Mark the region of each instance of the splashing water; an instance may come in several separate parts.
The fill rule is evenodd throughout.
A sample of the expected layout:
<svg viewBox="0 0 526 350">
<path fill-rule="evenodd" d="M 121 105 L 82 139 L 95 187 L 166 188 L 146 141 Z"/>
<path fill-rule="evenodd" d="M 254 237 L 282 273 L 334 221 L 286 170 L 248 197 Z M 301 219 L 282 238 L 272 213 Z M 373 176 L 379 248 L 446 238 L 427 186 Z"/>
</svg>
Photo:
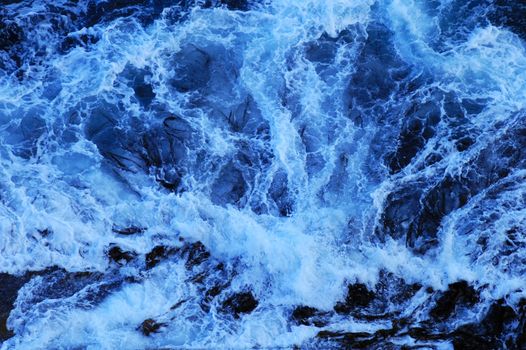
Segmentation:
<svg viewBox="0 0 526 350">
<path fill-rule="evenodd" d="M 0 11 L 0 247 L 0 294 L 5 300 L 0 308 L 0 340 L 4 349 L 71 348 L 381 348 L 520 348 L 526 341 L 526 208 L 526 58 L 525 5 L 485 0 L 470 1 L 326 0 L 219 1 L 147 0 L 121 1 L 4 1 Z"/>
</svg>

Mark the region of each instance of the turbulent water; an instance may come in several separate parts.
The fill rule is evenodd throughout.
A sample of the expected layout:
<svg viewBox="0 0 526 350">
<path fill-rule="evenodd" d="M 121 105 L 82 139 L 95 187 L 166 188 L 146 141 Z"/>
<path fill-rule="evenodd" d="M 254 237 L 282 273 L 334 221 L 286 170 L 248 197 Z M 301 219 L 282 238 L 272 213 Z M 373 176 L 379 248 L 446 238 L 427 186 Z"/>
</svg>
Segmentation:
<svg viewBox="0 0 526 350">
<path fill-rule="evenodd" d="M 107 0 L 0 0 L 0 349 L 216 349 L 221 348 L 526 349 L 526 3 L 521 0 Z"/>
</svg>

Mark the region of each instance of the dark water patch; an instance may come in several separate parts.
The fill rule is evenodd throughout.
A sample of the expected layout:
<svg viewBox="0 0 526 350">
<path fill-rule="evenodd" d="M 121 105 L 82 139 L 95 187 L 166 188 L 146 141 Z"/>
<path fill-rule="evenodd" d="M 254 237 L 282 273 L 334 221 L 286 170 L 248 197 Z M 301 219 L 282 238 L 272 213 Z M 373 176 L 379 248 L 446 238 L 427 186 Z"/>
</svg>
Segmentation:
<svg viewBox="0 0 526 350">
<path fill-rule="evenodd" d="M 214 183 L 211 195 L 211 199 L 213 203 L 222 205 L 233 204 L 241 206 L 243 205 L 242 200 L 248 188 L 242 170 L 232 162 L 223 167 L 218 177 Z"/>
<path fill-rule="evenodd" d="M 34 107 L 27 110 L 17 110 L 12 116 L 15 122 L 8 125 L 5 130 L 4 142 L 14 147 L 13 148 L 13 153 L 22 158 L 27 159 L 36 156 L 39 140 L 47 134 L 48 128 L 45 121 L 44 110 L 39 107 Z"/>
<path fill-rule="evenodd" d="M 88 28 L 98 24 L 103 24 L 122 17 L 127 17 L 138 14 L 141 14 L 143 7 L 150 6 L 150 1 L 146 0 L 130 0 L 132 1 L 124 0 L 100 1 L 89 0 L 86 4 L 86 8 L 83 17 L 82 24 Z"/>
<path fill-rule="evenodd" d="M 487 17 L 488 11 L 491 7 L 492 0 L 468 0 L 466 1 L 458 0 L 446 2 L 441 2 L 441 6 L 434 6 L 429 12 L 431 16 L 436 18 L 439 29 L 432 40 L 434 48 L 440 52 L 448 50 L 466 41 L 471 33 L 478 28 L 487 26 L 489 22 Z"/>
<path fill-rule="evenodd" d="M 7 51 L 19 44 L 24 38 L 24 34 L 23 30 L 13 19 L 9 19 L 8 14 L 4 11 L 0 10 L 0 36 L 2 39 L 0 42 L 0 50 Z"/>
<path fill-rule="evenodd" d="M 235 11 L 247 11 L 257 7 L 261 3 L 265 2 L 261 0 L 206 0 L 202 6 L 205 8 L 218 7 L 218 6 L 227 8 L 227 9 Z"/>
<path fill-rule="evenodd" d="M 492 5 L 489 12 L 488 17 L 493 25 L 506 27 L 523 39 L 526 40 L 526 3 L 522 1 L 495 0 Z"/>
<path fill-rule="evenodd" d="M 151 105 L 154 100 L 156 96 L 154 89 L 155 87 L 151 81 L 152 73 L 147 69 L 141 69 L 134 66 L 130 64 L 127 64 L 123 71 L 119 75 L 119 79 L 124 84 L 128 86 L 133 89 L 135 98 L 139 103 L 142 107 L 147 108 Z"/>
<path fill-rule="evenodd" d="M 289 216 L 293 213 L 294 204 L 293 200 L 289 192 L 288 184 L 288 180 L 287 176 L 285 172 L 277 172 L 271 184 L 269 191 L 270 198 L 273 200 L 276 207 L 276 209 L 280 216 Z"/>
<path fill-rule="evenodd" d="M 363 120 L 364 112 L 368 110 L 367 114 L 370 118 L 376 115 L 370 111 L 380 108 L 389 101 L 390 96 L 404 90 L 401 87 L 400 82 L 408 80 L 410 68 L 399 56 L 393 42 L 393 32 L 383 25 L 379 23 L 374 22 L 368 24 L 367 31 L 367 38 L 362 47 L 359 55 L 356 60 L 356 70 L 349 82 L 347 101 L 348 101 L 350 116 L 356 118 L 361 117 L 362 120 L 352 120 L 358 125 L 365 123 L 378 122 L 375 120 Z"/>
<path fill-rule="evenodd" d="M 211 57 L 209 53 L 202 49 L 194 45 L 189 45 L 184 47 L 175 55 L 173 64 L 174 66 L 174 77 L 171 83 L 176 90 L 183 93 L 189 92 L 205 88 L 210 78 L 210 71 Z"/>
<path fill-rule="evenodd" d="M 63 40 L 60 45 L 60 50 L 62 53 L 66 53 L 70 51 L 75 48 L 81 47 L 86 49 L 95 44 L 101 39 L 97 36 L 92 34 L 68 34 Z"/>
</svg>

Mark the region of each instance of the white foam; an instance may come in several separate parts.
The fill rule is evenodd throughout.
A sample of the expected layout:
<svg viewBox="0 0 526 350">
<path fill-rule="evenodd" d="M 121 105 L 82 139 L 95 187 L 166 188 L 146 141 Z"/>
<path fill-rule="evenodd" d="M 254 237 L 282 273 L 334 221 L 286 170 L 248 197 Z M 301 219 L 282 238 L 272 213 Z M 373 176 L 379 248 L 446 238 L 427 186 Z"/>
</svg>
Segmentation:
<svg viewBox="0 0 526 350">
<path fill-rule="evenodd" d="M 214 311 L 202 315 L 183 264 L 171 260 L 140 276 L 145 279 L 112 292 L 101 304 L 87 310 L 61 304 L 54 310 L 25 315 L 15 310 L 9 322 L 17 336 L 3 344 L 2 350 L 85 346 L 89 348 L 154 347 L 288 347 L 316 336 L 314 327 L 290 327 L 288 319 L 291 307 L 304 304 L 327 311 L 344 298 L 346 283 L 360 281 L 373 287 L 382 269 L 404 276 L 407 282 L 419 282 L 441 290 L 460 278 L 493 284 L 492 297 L 505 295 L 523 283 L 523 276 L 510 274 L 505 283 L 497 286 L 501 268 L 493 268 L 487 255 L 474 262 L 466 255 L 475 251 L 475 243 L 457 234 L 461 218 L 475 208 L 471 206 L 450 215 L 439 233 L 443 243 L 434 255 L 416 256 L 401 242 L 387 237 L 384 244 L 373 239 L 381 210 L 394 182 L 378 180 L 366 172 L 371 156 L 370 146 L 379 132 L 368 127 L 358 128 L 347 118 L 343 99 L 360 43 L 340 44 L 333 64 L 321 67 L 305 57 L 304 46 L 326 34 L 333 39 L 350 26 L 367 26 L 373 1 L 354 2 L 345 0 L 277 0 L 266 6 L 245 13 L 216 9 L 193 9 L 186 20 L 174 25 L 164 16 L 145 30 L 132 19 L 121 19 L 108 26 L 80 30 L 98 32 L 102 39 L 87 50 L 78 46 L 65 55 L 50 57 L 49 68 L 59 73 L 62 89 L 52 104 L 40 97 L 41 86 L 33 81 L 24 85 L 2 78 L 0 100 L 11 113 L 17 106 L 42 105 L 48 133 L 41 141 L 38 157 L 24 159 L 14 156 L 10 145 L 0 142 L 0 174 L 3 178 L 0 211 L 0 269 L 10 274 L 57 265 L 71 271 L 106 270 L 109 264 L 105 251 L 112 242 L 143 255 L 159 244 L 173 245 L 179 237 L 202 241 L 215 259 L 238 262 L 239 268 L 231 289 L 251 288 L 260 303 L 257 309 L 236 323 Z M 473 121 L 487 134 L 495 111 L 504 117 L 525 106 L 526 56 L 523 43 L 507 30 L 491 27 L 478 29 L 456 50 L 439 55 L 427 43 L 436 27 L 423 5 L 393 1 L 388 6 L 402 59 L 431 68 L 440 78 L 440 88 L 466 96 L 492 99 L 495 103 Z M 123 105 L 126 112 L 115 116 L 120 127 L 127 128 L 134 117 L 152 127 L 167 115 L 183 116 L 193 128 L 196 140 L 186 151 L 190 171 L 184 180 L 188 190 L 180 195 L 160 189 L 152 178 L 140 172 L 116 174 L 98 152 L 96 145 L 82 136 L 87 111 L 96 100 Z M 230 133 L 218 117 L 244 102 L 249 94 L 270 129 L 270 140 L 257 143 L 275 155 L 266 179 L 257 179 L 249 194 L 270 202 L 267 193 L 275 173 L 286 171 L 290 193 L 297 203 L 291 217 L 255 213 L 247 207 L 213 205 L 209 195 L 222 167 L 236 156 L 241 141 L 256 145 L 253 136 Z M 188 44 L 197 45 L 211 55 L 215 75 L 201 94 L 176 92 L 169 84 L 174 74 L 174 56 Z M 158 105 L 147 112 L 133 101 L 133 91 L 119 80 L 127 65 L 149 70 Z M 168 323 L 166 330 L 146 339 L 136 329 L 147 317 Z M 145 233 L 128 238 L 112 233 L 113 225 L 147 227 Z M 333 328 L 374 331 L 384 324 L 365 324 L 345 319 Z M 447 166 L 454 174 L 475 154 L 448 154 Z M 53 133 L 72 128 L 82 139 L 62 146 Z M 303 125 L 313 129 L 312 152 L 306 148 L 300 130 Z M 320 171 L 307 172 L 308 155 L 321 157 Z M 229 79 L 214 54 L 229 63 L 238 76 Z M 508 223 L 526 214 L 519 207 L 512 216 L 500 219 Z M 182 299 L 190 299 L 189 305 L 170 312 L 170 307 Z M 332 177 L 343 155 L 341 179 Z M 80 114 L 77 127 L 67 117 L 73 112 Z M 494 238 L 496 247 L 503 238 L 500 231 Z M 50 235 L 42 238 L 43 229 L 49 229 Z M 388 172 L 376 163 L 382 175 Z M 288 105 L 283 96 L 291 97 Z"/>
</svg>

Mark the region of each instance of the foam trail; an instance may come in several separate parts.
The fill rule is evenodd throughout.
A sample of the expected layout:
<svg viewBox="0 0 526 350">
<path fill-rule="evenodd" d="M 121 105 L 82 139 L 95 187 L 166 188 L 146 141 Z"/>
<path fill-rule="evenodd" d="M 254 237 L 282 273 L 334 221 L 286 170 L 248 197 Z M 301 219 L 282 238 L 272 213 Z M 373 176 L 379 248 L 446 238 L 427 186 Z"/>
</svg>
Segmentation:
<svg viewBox="0 0 526 350">
<path fill-rule="evenodd" d="M 0 309 L 0 349 L 71 348 L 312 348 L 429 346 L 440 350 L 486 342 L 495 348 L 520 345 L 524 294 L 524 166 L 526 82 L 524 35 L 510 14 L 505 24 L 500 14 L 509 8 L 484 1 L 355 1 L 342 0 L 206 1 L 59 1 L 53 4 L 30 0 L 12 2 L 0 10 L 0 32 L 6 39 L 0 45 L 0 190 L 0 280 L 13 281 L 1 291 L 9 302 Z"/>
</svg>

